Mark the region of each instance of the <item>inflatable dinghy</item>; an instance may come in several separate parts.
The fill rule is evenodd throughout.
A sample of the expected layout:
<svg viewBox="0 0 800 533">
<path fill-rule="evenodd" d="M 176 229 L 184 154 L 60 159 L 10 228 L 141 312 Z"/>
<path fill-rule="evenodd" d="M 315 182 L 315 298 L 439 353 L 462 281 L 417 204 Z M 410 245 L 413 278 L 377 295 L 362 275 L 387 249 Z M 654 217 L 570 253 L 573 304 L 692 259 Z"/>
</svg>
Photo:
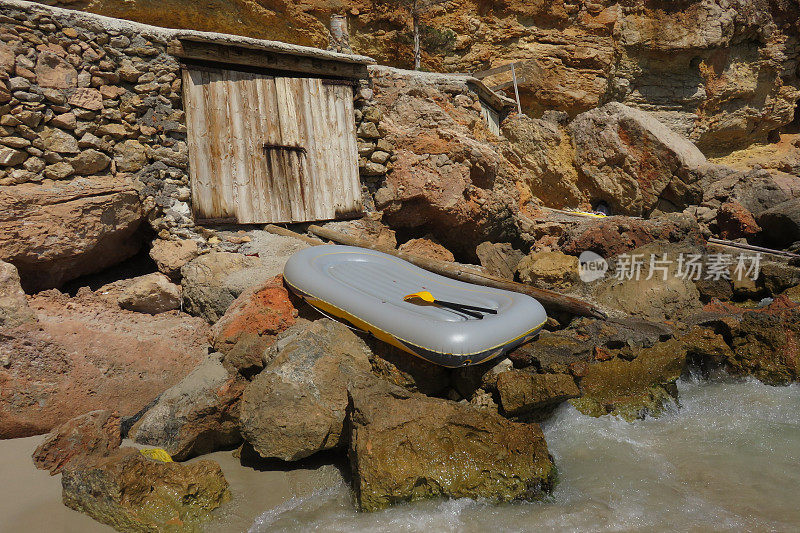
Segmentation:
<svg viewBox="0 0 800 533">
<path fill-rule="evenodd" d="M 457 367 L 477 364 L 499 357 L 535 336 L 547 319 L 545 311 L 539 302 L 527 295 L 463 282 L 429 272 L 398 258 L 380 252 L 350 246 L 326 245 L 303 249 L 290 257 L 284 268 L 284 278 L 290 289 L 320 311 L 347 323 L 405 351 L 444 367 Z"/>
</svg>

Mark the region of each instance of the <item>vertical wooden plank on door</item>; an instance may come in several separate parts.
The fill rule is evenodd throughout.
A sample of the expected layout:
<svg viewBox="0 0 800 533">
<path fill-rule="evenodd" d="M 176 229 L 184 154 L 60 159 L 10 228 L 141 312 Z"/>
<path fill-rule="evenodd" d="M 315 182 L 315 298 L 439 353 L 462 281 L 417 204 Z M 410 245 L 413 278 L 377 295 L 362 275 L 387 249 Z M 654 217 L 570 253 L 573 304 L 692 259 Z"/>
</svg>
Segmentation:
<svg viewBox="0 0 800 533">
<path fill-rule="evenodd" d="M 316 168 L 314 164 L 315 145 L 318 141 L 313 134 L 313 119 L 308 112 L 308 101 L 313 98 L 312 91 L 309 86 L 307 78 L 292 78 L 291 82 L 295 89 L 295 114 L 297 118 L 297 135 L 298 145 L 303 147 L 306 151 L 297 153 L 302 159 L 303 168 L 301 173 L 297 175 L 300 188 L 303 194 L 303 205 L 304 217 L 308 219 L 315 216 L 316 206 L 319 196 L 319 191 L 315 185 Z"/>
<path fill-rule="evenodd" d="M 322 109 L 320 105 L 323 94 L 320 79 L 308 78 L 304 80 L 305 86 L 304 113 L 307 118 L 307 135 L 309 140 L 308 153 L 309 178 L 310 186 L 315 192 L 311 210 L 308 215 L 318 220 L 323 220 L 329 218 L 328 214 L 330 210 L 328 205 L 329 193 L 326 180 L 328 170 L 324 160 L 321 156 L 325 151 L 331 149 L 330 141 L 322 125 L 321 118 Z"/>
<path fill-rule="evenodd" d="M 248 93 L 247 97 L 250 107 L 245 110 L 248 118 L 245 122 L 247 129 L 246 133 L 247 137 L 248 166 L 247 170 L 253 198 L 253 210 L 258 213 L 259 222 L 272 222 L 276 219 L 271 201 L 271 190 L 264 144 L 266 140 L 265 122 L 274 118 L 265 114 L 263 105 L 264 101 L 263 85 L 268 76 L 260 74 L 253 77 L 246 89 Z"/>
<path fill-rule="evenodd" d="M 281 155 L 274 150 L 264 146 L 283 144 L 283 137 L 281 131 L 281 117 L 278 104 L 279 100 L 276 83 L 274 77 L 267 77 L 260 81 L 260 98 L 259 111 L 262 115 L 264 136 L 260 141 L 265 163 L 265 172 L 267 179 L 267 189 L 269 193 L 269 202 L 272 210 L 274 222 L 291 222 L 291 212 L 289 208 L 289 191 L 285 176 L 284 166 L 281 162 Z"/>
<path fill-rule="evenodd" d="M 343 113 L 343 103 L 339 101 L 338 96 L 340 85 L 327 85 L 328 115 L 328 126 L 334 139 L 332 144 L 336 149 L 331 151 L 328 158 L 331 168 L 335 169 L 331 178 L 335 184 L 334 213 L 344 211 L 352 200 L 347 195 L 349 188 L 345 186 L 344 178 L 346 171 L 344 167 L 346 154 L 344 146 L 347 139 L 343 135 L 342 121 L 344 120 Z"/>
<path fill-rule="evenodd" d="M 213 214 L 212 203 L 212 189 L 207 161 L 204 155 L 208 150 L 207 128 L 205 122 L 205 104 L 202 94 L 202 74 L 196 70 L 191 70 L 184 66 L 182 70 L 183 88 L 183 94 L 185 105 L 187 128 L 187 142 L 189 153 L 189 167 L 192 207 L 194 215 L 199 218 L 204 218 Z"/>
<path fill-rule="evenodd" d="M 280 161 L 286 177 L 289 200 L 288 208 L 291 214 L 290 222 L 303 221 L 305 217 L 305 192 L 302 187 L 301 174 L 304 170 L 304 156 L 297 150 L 278 149 L 273 151 L 275 155 Z M 284 146 L 300 147 L 300 141 L 297 123 L 297 111 L 296 96 L 298 92 L 298 83 L 296 78 L 275 77 L 277 100 L 280 119 L 280 130 Z"/>
<path fill-rule="evenodd" d="M 209 171 L 212 178 L 214 205 L 215 218 L 230 218 L 236 216 L 236 206 L 233 194 L 233 177 L 230 159 L 231 129 L 228 117 L 227 97 L 228 87 L 224 72 L 219 69 L 203 69 L 204 95 L 206 103 L 206 122 L 208 126 L 209 150 L 207 157 L 209 158 Z"/>
</svg>

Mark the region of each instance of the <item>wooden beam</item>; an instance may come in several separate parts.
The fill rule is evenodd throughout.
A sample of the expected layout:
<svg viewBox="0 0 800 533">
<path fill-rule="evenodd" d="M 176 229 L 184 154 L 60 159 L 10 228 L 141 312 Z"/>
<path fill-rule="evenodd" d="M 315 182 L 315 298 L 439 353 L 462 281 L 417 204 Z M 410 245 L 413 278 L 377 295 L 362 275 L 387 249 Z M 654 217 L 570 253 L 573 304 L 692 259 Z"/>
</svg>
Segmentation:
<svg viewBox="0 0 800 533">
<path fill-rule="evenodd" d="M 342 244 L 364 248 L 382 252 L 397 257 L 426 270 L 454 279 L 485 286 L 526 294 L 537 299 L 546 309 L 559 312 L 565 312 L 575 315 L 604 319 L 608 316 L 600 309 L 587 302 L 549 290 L 537 288 L 508 280 L 466 268 L 456 264 L 432 259 L 376 245 L 371 242 L 352 237 L 339 232 L 311 224 L 307 229 L 310 233 Z"/>
<path fill-rule="evenodd" d="M 800 259 L 800 255 L 794 253 L 757 246 L 748 244 L 711 237 L 708 240 L 709 245 L 714 245 L 718 246 L 750 251 L 766 254 L 778 256 L 791 259 Z"/>
<path fill-rule="evenodd" d="M 182 59 L 200 61 L 208 61 L 230 65 L 239 65 L 274 70 L 326 76 L 340 77 L 352 79 L 359 79 L 368 77 L 366 64 L 351 63 L 328 59 L 296 55 L 274 51 L 260 50 L 224 43 L 201 42 L 175 39 L 169 42 L 167 46 L 168 53 Z"/>
<path fill-rule="evenodd" d="M 318 239 L 278 226 L 271 224 L 264 225 L 264 230 L 270 233 L 277 235 L 296 238 L 312 246 L 324 245 L 326 243 Z"/>
<path fill-rule="evenodd" d="M 513 64 L 515 66 L 522 62 L 513 62 L 497 67 L 482 71 L 477 72 L 472 74 L 473 77 L 480 79 L 493 75 L 497 74 L 511 70 Z"/>
</svg>

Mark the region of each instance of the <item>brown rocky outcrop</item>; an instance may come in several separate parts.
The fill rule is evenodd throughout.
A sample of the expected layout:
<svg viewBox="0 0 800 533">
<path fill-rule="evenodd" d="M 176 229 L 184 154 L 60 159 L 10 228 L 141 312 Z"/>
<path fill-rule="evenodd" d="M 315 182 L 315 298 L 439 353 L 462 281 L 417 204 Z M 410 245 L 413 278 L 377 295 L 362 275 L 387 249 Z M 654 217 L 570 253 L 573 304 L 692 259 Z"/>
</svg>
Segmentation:
<svg viewBox="0 0 800 533">
<path fill-rule="evenodd" d="M 677 397 L 677 390 L 675 383 L 685 368 L 687 359 L 687 353 L 685 345 L 677 339 L 671 339 L 648 348 L 631 349 L 622 353 L 595 351 L 600 357 L 586 367 L 586 370 L 580 381 L 581 398 L 570 400 L 582 413 L 594 416 L 601 416 L 609 413 L 631 420 L 649 415 L 657 416 L 668 402 Z"/>
<path fill-rule="evenodd" d="M 89 291 L 82 291 L 74 299 L 51 290 L 31 298 L 30 304 L 39 322 L 3 329 L 0 342 L 0 438 L 13 438 L 45 433 L 55 426 L 83 413 L 98 409 L 115 410 L 122 416 L 131 416 L 140 410 L 165 389 L 178 382 L 207 355 L 208 328 L 201 319 L 181 314 L 146 315 L 124 310 Z"/>
<path fill-rule="evenodd" d="M 362 340 L 342 324 L 328 319 L 322 319 L 312 323 L 287 330 L 277 344 L 266 367 L 246 386 L 242 397 L 240 423 L 242 435 L 258 454 L 265 458 L 279 458 L 285 460 L 299 460 L 318 451 L 344 446 L 345 440 L 343 430 L 347 405 L 347 389 L 350 384 L 367 379 L 376 379 L 370 375 L 369 350 Z"/>
<path fill-rule="evenodd" d="M 562 222 L 558 217 L 546 217 L 538 223 L 545 227 L 550 219 L 557 221 L 560 232 L 554 240 L 557 246 L 565 253 L 576 256 L 587 250 L 597 253 L 607 259 L 622 253 L 629 253 L 636 248 L 658 240 L 674 243 L 681 242 L 700 244 L 704 242 L 698 224 L 693 218 L 680 214 L 671 214 L 651 219 L 641 219 L 619 216 L 615 216 L 598 219 L 591 219 L 574 217 L 569 221 Z"/>
<path fill-rule="evenodd" d="M 107 180 L 88 179 L 52 185 L 26 184 L 2 187 L 0 191 L 0 259 L 12 263 L 18 268 L 23 287 L 27 290 L 36 290 L 60 286 L 64 282 L 86 274 L 96 272 L 134 255 L 141 245 L 136 232 L 143 218 L 141 203 L 135 190 L 128 184 L 111 182 Z"/>
<path fill-rule="evenodd" d="M 511 416 L 517 416 L 543 410 L 557 405 L 569 399 L 580 396 L 580 392 L 572 376 L 565 374 L 538 374 L 517 370 L 512 370 L 500 373 L 497 377 L 497 388 L 504 413 Z"/>
<path fill-rule="evenodd" d="M 667 1 L 532 2 L 515 0 L 489 3 L 471 2 L 435 6 L 423 12 L 422 66 L 429 71 L 474 72 L 516 61 L 523 111 L 533 117 L 553 108 L 575 115 L 613 99 L 652 112 L 674 130 L 709 149 L 729 149 L 765 139 L 768 133 L 791 121 L 800 88 L 795 47 L 800 8 L 793 2 L 760 2 L 711 0 Z M 148 8 L 118 0 L 86 0 L 68 5 L 103 14 L 167 26 L 236 33 L 321 47 L 329 45 L 329 20 L 337 5 L 316 0 L 282 6 L 238 0 L 221 5 L 183 0 L 169 0 Z M 413 64 L 410 11 L 400 3 L 368 1 L 348 5 L 347 17 L 352 48 L 383 63 L 409 69 Z M 488 78 L 490 86 L 511 80 L 509 71 Z"/>
<path fill-rule="evenodd" d="M 176 460 L 184 460 L 197 455 L 201 455 L 238 444 L 241 440 L 239 429 L 239 402 L 246 380 L 237 374 L 231 374 L 223 365 L 219 354 L 212 354 L 180 382 L 162 393 L 155 402 L 134 424 L 128 432 L 128 437 L 140 444 L 156 446 L 165 450 Z"/>
<path fill-rule="evenodd" d="M 569 126 L 575 148 L 575 159 L 579 172 L 587 179 L 587 187 L 594 198 L 608 203 L 615 213 L 638 216 L 650 214 L 654 209 L 668 212 L 681 210 L 688 205 L 698 203 L 702 198 L 702 192 L 695 183 L 698 178 L 696 171 L 706 163 L 706 158 L 691 142 L 675 133 L 648 113 L 617 103 L 609 103 L 602 107 L 578 115 Z"/>
<path fill-rule="evenodd" d="M 513 217 L 518 195 L 511 165 L 492 142 L 501 140 L 491 134 L 481 116 L 478 95 L 469 87 L 469 78 L 462 76 L 448 76 L 376 67 L 370 69 L 374 93 L 370 106 L 371 119 L 377 120 L 377 132 L 394 147 L 395 160 L 388 169 L 387 177 L 375 194 L 376 206 L 384 212 L 383 220 L 392 227 L 429 231 L 452 252 L 474 254 L 475 246 L 488 239 L 494 240 L 516 227 Z"/>
<path fill-rule="evenodd" d="M 72 465 L 62 473 L 62 496 L 64 504 L 120 531 L 142 532 L 165 531 L 194 531 L 199 529 L 201 524 L 210 518 L 212 511 L 231 498 L 228 484 L 218 464 L 207 459 L 189 463 L 161 462 L 145 457 L 135 448 L 123 447 L 106 457 L 85 459 Z"/>
<path fill-rule="evenodd" d="M 480 498 L 496 501 L 537 498 L 553 486 L 555 472 L 544 438 L 538 425 L 515 423 L 489 411 L 409 392 L 383 381 L 373 381 L 360 387 L 351 387 L 349 413 L 350 446 L 349 451 L 356 502 L 361 511 L 375 511 L 402 501 L 412 501 L 439 496 Z"/>
<path fill-rule="evenodd" d="M 722 336 L 731 349 L 726 354 L 724 362 L 725 368 L 730 372 L 737 375 L 751 375 L 768 384 L 787 384 L 800 379 L 800 351 L 797 340 L 800 335 L 800 305 L 785 295 L 777 297 L 768 307 L 750 310 L 728 304 L 713 302 L 704 307 L 704 313 L 693 318 L 692 322 L 701 325 Z"/>
<path fill-rule="evenodd" d="M 89 456 L 96 458 L 108 456 L 119 447 L 122 441 L 120 429 L 121 418 L 114 413 L 104 410 L 96 410 L 74 418 L 56 427 L 35 450 L 33 454 L 33 461 L 37 468 L 50 471 L 51 475 L 58 474 L 72 462 L 84 460 Z"/>
<path fill-rule="evenodd" d="M 505 155 L 519 170 L 519 177 L 527 190 L 522 193 L 522 201 L 527 200 L 526 195 L 531 195 L 541 201 L 544 205 L 558 208 L 569 207 L 581 207 L 588 208 L 592 199 L 586 178 L 579 174 L 575 162 L 575 149 L 570 135 L 563 124 L 553 120 L 534 119 L 523 115 L 511 115 L 502 122 L 502 133 L 510 141 L 504 148 Z"/>
</svg>

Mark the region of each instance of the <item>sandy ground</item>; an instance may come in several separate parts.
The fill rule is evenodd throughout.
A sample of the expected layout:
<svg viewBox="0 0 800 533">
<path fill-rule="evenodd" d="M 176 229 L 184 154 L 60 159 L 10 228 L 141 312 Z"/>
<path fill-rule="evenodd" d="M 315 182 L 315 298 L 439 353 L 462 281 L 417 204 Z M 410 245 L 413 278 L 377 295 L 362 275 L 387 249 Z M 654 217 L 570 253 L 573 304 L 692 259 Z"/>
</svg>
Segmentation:
<svg viewBox="0 0 800 533">
<path fill-rule="evenodd" d="M 30 456 L 43 437 L 38 436 L 22 439 L 0 440 L 0 533 L 30 533 L 42 531 L 53 533 L 88 533 L 113 531 L 114 530 L 62 505 L 60 475 L 50 476 L 48 472 L 35 469 Z M 342 483 L 342 475 L 337 467 L 326 463 L 303 463 L 300 468 L 289 471 L 281 469 L 279 464 L 264 463 L 259 468 L 243 467 L 229 450 L 204 456 L 219 462 L 231 487 L 233 499 L 215 512 L 215 519 L 205 528 L 209 531 L 247 531 L 255 519 L 264 512 L 294 497 L 301 497 L 319 489 L 335 486 Z M 127 440 L 124 445 L 133 444 Z"/>
</svg>

